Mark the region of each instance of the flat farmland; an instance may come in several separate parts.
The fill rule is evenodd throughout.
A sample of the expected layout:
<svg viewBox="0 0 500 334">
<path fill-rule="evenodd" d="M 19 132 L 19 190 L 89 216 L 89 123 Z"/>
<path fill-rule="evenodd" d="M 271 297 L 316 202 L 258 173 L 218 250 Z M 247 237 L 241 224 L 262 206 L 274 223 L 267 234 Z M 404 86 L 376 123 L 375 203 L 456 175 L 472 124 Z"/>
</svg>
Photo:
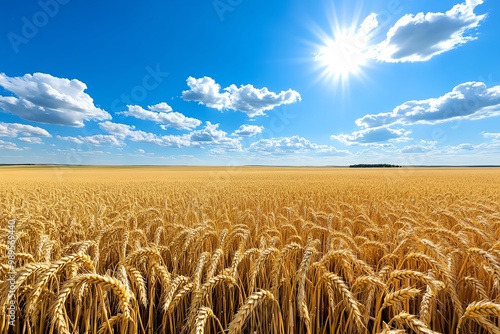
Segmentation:
<svg viewBox="0 0 500 334">
<path fill-rule="evenodd" d="M 500 168 L 408 168 L 386 169 L 230 167 L 0 167 L 0 254 L 2 258 L 0 273 L 1 303 L 0 332 L 61 333 L 398 333 L 499 333 L 500 302 Z"/>
</svg>

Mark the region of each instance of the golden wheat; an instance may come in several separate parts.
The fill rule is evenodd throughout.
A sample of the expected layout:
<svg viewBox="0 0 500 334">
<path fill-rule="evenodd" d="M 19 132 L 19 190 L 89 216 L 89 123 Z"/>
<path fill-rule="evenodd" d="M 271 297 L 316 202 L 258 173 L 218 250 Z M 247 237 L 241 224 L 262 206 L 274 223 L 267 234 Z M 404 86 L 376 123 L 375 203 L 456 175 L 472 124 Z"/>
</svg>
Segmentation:
<svg viewBox="0 0 500 334">
<path fill-rule="evenodd" d="M 96 333 L 243 333 L 398 333 L 405 330 L 420 333 L 499 333 L 500 265 L 500 174 L 497 169 L 427 169 L 369 170 L 243 167 L 221 179 L 213 176 L 224 170 L 215 167 L 185 168 L 61 168 L 0 168 L 0 226 L 0 333 L 25 332 L 36 334 L 81 332 Z M 12 238 L 8 220 L 15 221 L 15 252 L 10 248 Z"/>
</svg>

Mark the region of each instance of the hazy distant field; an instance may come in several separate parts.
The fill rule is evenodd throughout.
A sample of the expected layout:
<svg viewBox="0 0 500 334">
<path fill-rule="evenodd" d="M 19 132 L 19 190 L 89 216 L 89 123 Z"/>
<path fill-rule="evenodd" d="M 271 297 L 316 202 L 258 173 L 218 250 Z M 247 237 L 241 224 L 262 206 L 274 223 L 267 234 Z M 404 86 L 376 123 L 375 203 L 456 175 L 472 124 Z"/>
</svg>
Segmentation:
<svg viewBox="0 0 500 334">
<path fill-rule="evenodd" d="M 403 329 L 411 333 L 455 333 L 498 333 L 500 311 L 500 169 L 387 169 L 216 167 L 68 167 L 1 167 L 0 171 L 1 275 L 1 301 L 5 310 L 0 321 L 0 333 L 6 332 L 11 318 L 16 332 L 49 333 L 54 328 L 56 332 L 175 333 L 312 333 L 389 333 L 390 329 Z M 15 249 L 8 241 L 16 238 Z"/>
</svg>

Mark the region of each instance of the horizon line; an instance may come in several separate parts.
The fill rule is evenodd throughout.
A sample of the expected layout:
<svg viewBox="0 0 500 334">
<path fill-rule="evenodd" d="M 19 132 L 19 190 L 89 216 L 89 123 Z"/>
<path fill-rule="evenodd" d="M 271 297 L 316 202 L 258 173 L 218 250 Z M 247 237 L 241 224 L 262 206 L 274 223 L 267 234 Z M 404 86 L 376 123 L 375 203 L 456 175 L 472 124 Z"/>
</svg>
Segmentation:
<svg viewBox="0 0 500 334">
<path fill-rule="evenodd" d="M 385 169 L 398 168 L 444 168 L 448 167 L 451 168 L 500 168 L 500 165 L 490 164 L 468 165 L 439 164 L 433 165 L 393 165 L 390 167 L 376 167 L 376 165 L 385 165 L 380 163 L 369 164 L 365 163 L 348 165 L 281 165 L 253 164 L 231 165 L 185 165 L 187 164 L 169 165 L 141 164 L 142 165 L 126 164 L 65 164 L 43 163 L 0 163 L 0 167 L 17 167 L 15 166 L 24 167 L 35 166 L 46 167 L 222 167 L 226 168 L 247 167 L 269 167 L 282 168 L 286 167 L 295 168 L 351 168 L 355 169 L 374 168 L 381 168 Z M 359 165 L 365 165 L 368 167 L 350 167 L 353 166 L 357 166 Z"/>
</svg>

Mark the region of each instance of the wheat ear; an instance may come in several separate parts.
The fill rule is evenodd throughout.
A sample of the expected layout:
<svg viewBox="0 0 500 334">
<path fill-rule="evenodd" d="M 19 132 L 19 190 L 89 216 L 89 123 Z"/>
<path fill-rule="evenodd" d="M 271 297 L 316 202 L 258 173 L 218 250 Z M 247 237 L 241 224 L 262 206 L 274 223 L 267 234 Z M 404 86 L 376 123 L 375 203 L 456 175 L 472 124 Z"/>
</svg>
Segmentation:
<svg viewBox="0 0 500 334">
<path fill-rule="evenodd" d="M 359 333 L 368 331 L 367 330 L 364 324 L 363 317 L 359 308 L 359 303 L 354 297 L 342 278 L 337 275 L 333 273 L 327 273 L 323 275 L 323 279 L 329 284 L 337 290 L 342 296 L 342 298 L 346 307 L 351 313 L 354 317 L 355 322 Z"/>
<path fill-rule="evenodd" d="M 305 290 L 305 286 L 307 274 L 312 257 L 315 251 L 313 247 L 307 247 L 304 252 L 304 255 L 298 271 L 298 288 L 297 301 L 299 309 L 299 314 L 301 318 L 304 322 L 306 326 L 308 334 L 311 333 L 311 321 L 308 308 L 307 306 Z"/>
<path fill-rule="evenodd" d="M 58 331 L 62 333 L 69 333 L 69 328 L 66 320 L 65 311 L 65 303 L 67 298 L 72 291 L 76 289 L 82 284 L 90 284 L 97 285 L 105 289 L 111 288 L 118 297 L 120 308 L 125 319 L 130 319 L 130 306 L 131 294 L 123 284 L 113 277 L 94 274 L 83 274 L 72 279 L 66 282 L 61 289 L 52 307 L 52 321 L 55 325 Z"/>
<path fill-rule="evenodd" d="M 238 311 L 232 321 L 230 322 L 228 334 L 235 334 L 240 333 L 245 324 L 245 323 L 248 318 L 257 307 L 265 301 L 268 300 L 274 303 L 278 303 L 277 302 L 274 296 L 271 292 L 265 290 L 261 290 L 256 292 L 249 296 L 242 307 Z"/>
<path fill-rule="evenodd" d="M 424 294 L 420 305 L 419 314 L 421 321 L 428 326 L 429 326 L 431 318 L 431 307 L 434 302 L 435 302 L 436 298 L 436 293 L 428 286 L 425 294 Z"/>
<path fill-rule="evenodd" d="M 459 320 L 457 327 L 456 332 L 458 334 L 463 323 L 467 318 L 477 319 L 479 317 L 492 316 L 490 315 L 500 316 L 500 304 L 489 301 L 480 301 L 478 302 L 474 302 L 468 305 L 463 316 Z"/>
<path fill-rule="evenodd" d="M 224 330 L 218 318 L 216 317 L 211 308 L 203 306 L 198 311 L 195 321 L 195 325 L 192 331 L 191 330 L 191 334 L 204 334 L 204 330 L 207 322 L 209 318 L 213 318 L 218 324 L 220 329 L 224 332 Z"/>
<path fill-rule="evenodd" d="M 139 294 L 139 299 L 141 303 L 143 306 L 147 306 L 148 302 L 146 290 L 146 283 L 140 271 L 137 269 L 133 267 L 129 266 L 129 267 L 125 268 L 129 275 L 130 280 L 133 285 L 137 290 Z"/>
<path fill-rule="evenodd" d="M 400 324 L 403 324 L 407 326 L 412 330 L 418 334 L 440 334 L 440 333 L 433 331 L 427 327 L 427 325 L 421 321 L 414 315 L 409 314 L 405 312 L 401 312 L 401 313 L 397 315 L 389 322 L 389 326 L 390 326 L 392 322 L 396 322 Z"/>
</svg>

